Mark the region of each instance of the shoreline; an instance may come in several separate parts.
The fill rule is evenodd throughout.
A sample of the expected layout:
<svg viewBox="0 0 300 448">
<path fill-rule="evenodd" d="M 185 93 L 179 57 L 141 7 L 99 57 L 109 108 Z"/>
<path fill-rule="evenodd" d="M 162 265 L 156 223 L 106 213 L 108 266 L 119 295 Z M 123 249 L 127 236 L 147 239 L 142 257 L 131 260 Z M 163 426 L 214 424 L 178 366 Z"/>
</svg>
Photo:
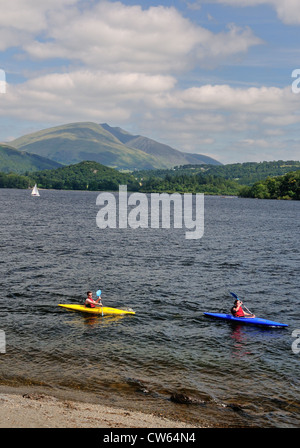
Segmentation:
<svg viewBox="0 0 300 448">
<path fill-rule="evenodd" d="M 5 387 L 4 391 L 0 390 L 0 428 L 199 428 L 199 426 L 194 426 L 185 422 L 171 420 L 167 418 L 137 411 L 133 411 L 125 408 L 121 408 L 70 399 L 59 398 L 46 392 L 40 392 L 32 391 L 28 388 L 19 391 L 15 388 L 11 388 Z"/>
</svg>

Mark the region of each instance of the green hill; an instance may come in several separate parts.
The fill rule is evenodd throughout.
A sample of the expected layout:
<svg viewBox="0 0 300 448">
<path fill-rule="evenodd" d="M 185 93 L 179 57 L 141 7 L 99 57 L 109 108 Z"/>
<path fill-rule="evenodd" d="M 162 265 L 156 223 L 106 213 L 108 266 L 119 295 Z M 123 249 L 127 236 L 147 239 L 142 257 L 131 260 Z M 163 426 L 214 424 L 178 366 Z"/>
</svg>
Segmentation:
<svg viewBox="0 0 300 448">
<path fill-rule="evenodd" d="M 180 175 L 193 176 L 199 174 L 207 177 L 212 176 L 223 178 L 227 180 L 232 180 L 241 185 L 253 185 L 254 183 L 267 178 L 286 174 L 291 171 L 300 170 L 300 161 L 281 161 L 265 162 L 251 162 L 223 165 L 187 165 L 177 166 L 172 169 L 150 170 L 142 170 L 135 172 L 135 177 L 141 182 L 153 178 L 163 179 L 167 176 L 176 176 Z"/>
<path fill-rule="evenodd" d="M 8 173 L 12 172 L 20 174 L 27 172 L 48 169 L 52 169 L 61 166 L 60 164 L 54 161 L 38 155 L 34 154 L 30 154 L 24 151 L 20 151 L 8 145 L 4 144 L 0 144 L 0 172 Z"/>
<path fill-rule="evenodd" d="M 169 168 L 177 165 L 192 164 L 204 164 L 221 165 L 221 163 L 210 157 L 204 155 L 198 154 L 185 153 L 177 150 L 165 144 L 160 143 L 152 139 L 139 135 L 133 135 L 118 127 L 111 127 L 105 123 L 100 125 L 123 143 L 132 148 L 135 148 L 140 150 L 155 157 L 161 161 L 161 168 L 167 164 Z"/>
<path fill-rule="evenodd" d="M 86 160 L 91 160 L 113 168 L 125 170 L 170 168 L 176 165 L 187 163 L 209 163 L 202 160 L 210 160 L 210 163 L 220 163 L 205 156 L 187 154 L 176 150 L 172 148 L 141 136 L 134 136 L 118 128 L 111 128 L 110 126 L 87 122 L 88 123 L 72 123 L 43 130 L 18 138 L 10 143 L 13 147 L 51 159 L 65 165 L 74 164 Z"/>
<path fill-rule="evenodd" d="M 136 190 L 139 188 L 139 184 L 131 174 L 121 173 L 117 170 L 92 161 L 86 161 L 53 170 L 45 170 L 34 173 L 30 173 L 30 179 L 32 180 L 32 184 L 37 183 L 39 188 L 52 189 L 81 190 L 91 190 L 95 191 L 112 190 L 118 190 L 120 184 L 127 185 L 128 190 Z"/>
<path fill-rule="evenodd" d="M 267 187 L 261 185 L 268 179 L 275 179 L 274 176 L 283 175 L 287 175 L 291 172 L 296 171 L 300 176 L 300 162 L 296 161 L 277 161 L 275 162 L 251 162 L 219 166 L 211 165 L 191 165 L 177 166 L 172 169 L 165 170 L 145 170 L 134 172 L 135 177 L 141 184 L 140 190 L 146 192 L 191 192 L 195 193 L 199 192 L 203 192 L 211 194 L 230 195 L 242 195 L 246 197 L 256 197 L 257 194 L 261 196 L 266 192 L 266 198 L 274 198 L 278 193 L 278 197 L 288 199 L 289 193 L 279 189 L 275 193 L 271 190 L 268 196 L 268 189 L 272 182 L 268 181 Z M 297 198 L 297 191 L 294 195 L 292 188 L 290 198 Z M 292 187 L 296 187 L 293 182 Z M 253 189 L 249 186 L 254 185 Z"/>
<path fill-rule="evenodd" d="M 267 178 L 268 177 L 281 176 L 291 171 L 300 170 L 300 161 L 288 161 L 278 160 L 280 161 L 265 162 L 250 162 L 230 164 L 219 166 L 204 166 L 202 170 L 205 173 L 211 175 L 220 176 L 226 179 L 234 180 L 242 185 L 253 185 L 254 183 Z"/>
</svg>

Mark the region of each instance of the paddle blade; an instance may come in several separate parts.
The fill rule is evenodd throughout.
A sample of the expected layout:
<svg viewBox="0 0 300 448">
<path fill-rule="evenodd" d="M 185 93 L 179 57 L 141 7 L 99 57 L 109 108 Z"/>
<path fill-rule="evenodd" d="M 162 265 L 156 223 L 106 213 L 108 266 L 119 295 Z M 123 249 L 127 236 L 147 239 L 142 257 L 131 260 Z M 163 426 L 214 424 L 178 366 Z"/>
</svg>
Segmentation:
<svg viewBox="0 0 300 448">
<path fill-rule="evenodd" d="M 238 299 L 238 297 L 235 293 L 231 292 L 229 293 L 236 299 Z"/>
<path fill-rule="evenodd" d="M 96 294 L 99 298 L 101 295 L 101 290 L 98 290 L 96 293 Z"/>
</svg>

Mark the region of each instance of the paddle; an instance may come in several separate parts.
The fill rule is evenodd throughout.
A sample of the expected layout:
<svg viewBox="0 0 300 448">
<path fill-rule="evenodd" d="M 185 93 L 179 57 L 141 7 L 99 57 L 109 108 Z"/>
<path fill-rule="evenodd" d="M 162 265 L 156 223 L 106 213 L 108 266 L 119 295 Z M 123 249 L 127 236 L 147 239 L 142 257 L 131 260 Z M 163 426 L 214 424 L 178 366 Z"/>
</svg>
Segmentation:
<svg viewBox="0 0 300 448">
<path fill-rule="evenodd" d="M 97 297 L 100 298 L 101 296 L 101 290 L 99 289 L 96 293 Z M 96 306 L 101 306 L 102 308 L 102 318 L 103 316 L 103 305 L 98 305 Z"/>
<path fill-rule="evenodd" d="M 231 292 L 230 293 L 236 300 L 240 300 L 239 298 L 235 293 Z M 250 314 L 254 315 L 253 314 L 244 304 L 243 302 L 244 309 L 245 308 Z"/>
</svg>

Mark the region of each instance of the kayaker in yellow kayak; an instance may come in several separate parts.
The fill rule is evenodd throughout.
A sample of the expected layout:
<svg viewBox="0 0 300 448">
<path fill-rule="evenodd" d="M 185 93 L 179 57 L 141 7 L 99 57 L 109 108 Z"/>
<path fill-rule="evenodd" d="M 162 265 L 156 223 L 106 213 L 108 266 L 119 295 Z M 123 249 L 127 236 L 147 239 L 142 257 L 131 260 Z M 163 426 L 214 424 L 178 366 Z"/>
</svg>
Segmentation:
<svg viewBox="0 0 300 448">
<path fill-rule="evenodd" d="M 97 291 L 97 295 L 99 295 L 99 298 L 96 300 L 95 301 L 92 297 L 92 292 L 90 291 L 87 292 L 87 297 L 85 301 L 85 306 L 89 308 L 95 308 L 96 306 L 96 304 L 102 306 L 103 306 L 101 301 L 101 290 Z M 98 294 L 99 292 L 100 294 Z"/>
</svg>

